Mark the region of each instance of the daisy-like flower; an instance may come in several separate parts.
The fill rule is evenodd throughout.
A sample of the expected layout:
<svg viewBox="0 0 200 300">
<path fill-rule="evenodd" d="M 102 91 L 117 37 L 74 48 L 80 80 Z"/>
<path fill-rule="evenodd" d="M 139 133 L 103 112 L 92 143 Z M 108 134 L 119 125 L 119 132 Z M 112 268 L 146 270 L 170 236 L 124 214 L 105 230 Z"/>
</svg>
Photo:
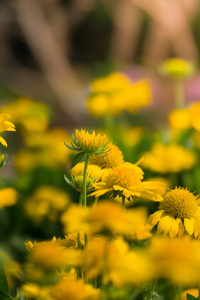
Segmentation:
<svg viewBox="0 0 200 300">
<path fill-rule="evenodd" d="M 79 129 L 75 130 L 75 134 L 72 134 L 72 139 L 73 139 L 72 143 L 72 147 L 66 145 L 69 149 L 79 151 L 83 153 L 83 154 L 94 155 L 102 155 L 106 154 L 107 151 L 109 151 L 108 145 L 108 139 L 106 135 L 104 135 L 98 134 L 97 136 L 94 130 L 91 135 L 88 131 L 82 130 L 77 130 Z"/>
<path fill-rule="evenodd" d="M 102 181 L 94 184 L 96 191 L 89 195 L 98 197 L 104 194 L 109 193 L 112 199 L 118 196 L 124 197 L 130 201 L 132 198 L 136 197 L 149 199 L 155 201 L 161 201 L 162 199 L 161 193 L 164 193 L 164 185 L 161 183 L 146 181 L 142 182 L 143 176 L 143 172 L 141 168 L 136 165 L 128 163 L 124 163 L 123 165 L 117 168 L 113 169 L 106 170 L 102 177 Z"/>
<path fill-rule="evenodd" d="M 9 114 L 0 114 L 0 132 L 9 131 L 16 131 L 15 128 L 14 124 L 11 122 L 7 120 L 11 117 L 10 116 Z M 0 136 L 0 142 L 3 146 L 7 147 L 7 143 L 6 143 L 5 139 Z"/>
<path fill-rule="evenodd" d="M 149 216 L 148 222 L 153 226 L 158 224 L 157 231 L 159 233 L 163 232 L 164 235 L 169 235 L 171 239 L 176 236 L 182 236 L 184 233 L 184 229 L 190 235 L 194 234 L 195 237 L 199 237 L 200 233 L 200 208 L 197 200 L 198 196 L 195 196 L 190 192 L 186 189 L 180 187 L 169 191 L 163 196 L 163 200 L 159 206 L 159 210 Z"/>
<path fill-rule="evenodd" d="M 109 150 L 105 156 L 101 156 L 93 155 L 90 159 L 91 163 L 95 164 L 102 168 L 114 168 L 119 166 L 123 164 L 124 160 L 123 159 L 123 155 L 120 149 L 116 146 L 111 143 L 108 143 L 108 146 Z"/>
</svg>

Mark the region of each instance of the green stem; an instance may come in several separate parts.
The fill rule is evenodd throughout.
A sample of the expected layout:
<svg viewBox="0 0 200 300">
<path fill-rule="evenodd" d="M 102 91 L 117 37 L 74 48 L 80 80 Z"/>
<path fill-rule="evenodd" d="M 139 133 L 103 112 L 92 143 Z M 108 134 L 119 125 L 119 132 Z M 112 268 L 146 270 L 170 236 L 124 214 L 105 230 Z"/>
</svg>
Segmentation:
<svg viewBox="0 0 200 300">
<path fill-rule="evenodd" d="M 81 249 L 81 241 L 80 232 L 77 233 L 78 249 Z"/>
<path fill-rule="evenodd" d="M 126 196 L 122 195 L 122 205 L 125 212 L 126 207 L 125 204 L 125 197 Z"/>
<path fill-rule="evenodd" d="M 180 109 L 185 107 L 185 100 L 184 89 L 183 80 L 179 79 L 177 79 L 174 81 L 175 89 L 175 107 L 176 109 Z"/>
<path fill-rule="evenodd" d="M 155 290 L 157 284 L 157 280 L 156 280 L 153 282 L 152 283 L 151 289 L 147 292 L 143 294 L 143 300 L 152 300 L 152 297 Z"/>
<path fill-rule="evenodd" d="M 80 193 L 79 201 L 79 205 L 82 206 L 83 204 L 83 192 Z"/>
<path fill-rule="evenodd" d="M 95 197 L 95 199 L 93 205 L 94 206 L 96 206 L 98 202 L 99 198 L 100 197 Z"/>
<path fill-rule="evenodd" d="M 87 233 L 84 233 L 85 246 L 89 245 L 88 244 L 88 237 Z"/>
<path fill-rule="evenodd" d="M 83 206 L 86 207 L 87 205 L 86 189 L 86 184 L 87 172 L 87 168 L 89 159 L 89 155 L 87 153 L 86 155 L 85 163 L 84 167 L 83 180 Z"/>
</svg>

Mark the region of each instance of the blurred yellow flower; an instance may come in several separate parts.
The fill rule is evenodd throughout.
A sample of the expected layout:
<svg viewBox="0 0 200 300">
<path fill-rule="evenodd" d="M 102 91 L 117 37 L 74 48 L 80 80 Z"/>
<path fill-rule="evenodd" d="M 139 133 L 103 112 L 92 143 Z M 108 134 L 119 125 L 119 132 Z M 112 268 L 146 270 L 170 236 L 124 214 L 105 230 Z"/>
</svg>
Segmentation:
<svg viewBox="0 0 200 300">
<path fill-rule="evenodd" d="M 51 287 L 50 292 L 50 296 L 55 300 L 83 300 L 98 300 L 100 296 L 100 290 L 98 289 L 93 288 L 92 285 L 85 283 L 81 280 L 74 280 L 64 279 Z"/>
<path fill-rule="evenodd" d="M 146 80 L 141 80 L 137 82 L 132 84 L 131 88 L 127 92 L 126 97 L 126 110 L 130 113 L 135 114 L 137 110 L 141 108 L 141 107 L 145 107 L 149 105 L 150 104 L 152 95 L 151 94 L 151 90 L 149 82 Z"/>
<path fill-rule="evenodd" d="M 107 145 L 109 150 L 105 156 L 100 156 L 92 155 L 90 158 L 91 163 L 95 164 L 102 168 L 114 168 L 120 166 L 124 162 L 123 158 L 123 154 L 121 150 L 116 146 L 111 143 L 107 143 L 109 144 Z"/>
<path fill-rule="evenodd" d="M 191 126 L 191 119 L 190 110 L 186 108 L 182 109 L 179 109 L 171 111 L 169 115 L 169 122 L 172 129 L 179 130 L 185 130 L 190 128 Z"/>
<path fill-rule="evenodd" d="M 165 76 L 171 76 L 171 77 L 179 79 L 179 78 L 183 78 L 191 76 L 194 72 L 194 65 L 190 62 L 186 60 L 178 58 L 171 58 L 173 59 L 168 59 L 168 60 L 162 63 L 159 69 L 161 74 Z"/>
<path fill-rule="evenodd" d="M 157 272 L 157 278 L 167 278 L 171 280 L 175 284 L 180 284 L 184 286 L 193 286 L 198 284 L 200 279 L 199 267 L 200 259 L 199 261 L 200 245 L 200 241 L 191 239 L 187 237 L 178 238 L 176 237 L 172 239 L 161 237 L 155 237 L 151 240 L 151 244 L 149 250 L 147 250 L 151 258 L 154 265 L 154 269 L 155 275 Z"/>
<path fill-rule="evenodd" d="M 15 159 L 15 165 L 17 169 L 23 171 L 27 171 L 37 166 L 43 166 L 51 168 L 57 168 L 61 166 L 65 165 L 69 163 L 71 158 L 71 151 L 64 146 L 64 141 L 69 142 L 71 139 L 68 133 L 65 129 L 56 127 L 46 132 L 34 133 L 24 135 L 25 141 L 25 145 L 29 148 L 21 150 L 16 154 Z"/>
<path fill-rule="evenodd" d="M 190 128 L 194 128 L 195 130 L 200 131 L 200 102 L 196 102 L 187 108 L 174 110 L 169 114 L 169 121 L 170 125 L 173 130 L 185 130 Z"/>
<path fill-rule="evenodd" d="M 185 229 L 189 235 L 194 234 L 195 237 L 199 237 L 200 229 L 200 208 L 197 201 L 198 196 L 194 196 L 192 193 L 185 189 L 179 187 L 169 191 L 163 196 L 163 200 L 159 206 L 159 210 L 149 216 L 149 224 L 154 225 L 158 224 L 157 231 L 159 233 L 163 232 L 164 235 L 169 235 L 171 239 L 177 236 L 182 236 Z"/>
<path fill-rule="evenodd" d="M 15 128 L 14 124 L 11 122 L 7 120 L 10 119 L 11 116 L 9 114 L 3 113 L 1 114 L 0 115 L 0 133 L 6 131 L 16 131 Z M 7 144 L 4 138 L 0 136 L 0 142 L 3 146 L 7 147 Z"/>
<path fill-rule="evenodd" d="M 148 81 L 144 80 L 141 80 L 133 84 L 128 77 L 123 74 L 117 73 L 113 73 L 106 77 L 95 80 L 91 85 L 91 94 L 88 100 L 87 107 L 90 113 L 96 117 L 103 117 L 113 115 L 117 115 L 125 111 L 127 111 L 131 113 L 135 113 L 139 108 L 149 105 L 151 97 L 150 85 Z"/>
<path fill-rule="evenodd" d="M 49 123 L 49 111 L 48 107 L 44 103 L 38 102 L 35 101 L 27 98 L 20 98 L 15 101 L 11 103 L 9 103 L 5 105 L 1 108 L 1 112 L 6 113 L 8 113 L 12 115 L 12 121 L 21 128 L 22 126 L 23 130 L 20 132 L 24 133 L 24 130 L 28 132 L 38 132 L 46 130 L 47 127 Z"/>
<path fill-rule="evenodd" d="M 66 235 L 65 236 L 64 243 L 67 248 L 78 249 L 78 232 L 72 232 L 74 233 L 69 233 Z M 84 233 L 82 230 L 80 233 L 80 237 L 81 247 L 83 248 L 85 245 Z"/>
<path fill-rule="evenodd" d="M 17 201 L 17 192 L 14 188 L 8 187 L 1 189 L 0 192 L 0 209 L 4 207 L 8 207 L 14 205 Z"/>
<path fill-rule="evenodd" d="M 21 288 L 21 295 L 26 298 L 34 299 L 39 300 L 53 300 L 53 299 L 49 294 L 49 286 L 42 286 L 38 284 L 39 285 L 32 283 L 25 283 L 27 284 L 23 284 Z"/>
<path fill-rule="evenodd" d="M 27 267 L 28 270 L 30 266 L 30 264 L 34 266 L 34 268 L 42 269 L 46 270 L 55 269 L 61 269 L 67 266 L 72 266 L 76 265 L 80 263 L 80 255 L 79 251 L 75 251 L 74 249 L 70 249 L 65 247 L 65 241 L 60 239 L 52 239 L 51 241 L 47 241 L 38 243 L 34 242 L 31 246 L 30 242 L 27 243 L 27 247 L 29 251 Z"/>
<path fill-rule="evenodd" d="M 152 147 L 152 149 L 148 152 L 143 153 L 144 159 L 145 160 L 141 163 L 143 167 L 159 173 L 178 172 L 185 170 L 191 169 L 194 165 L 196 161 L 196 157 L 195 153 L 191 150 L 189 150 L 179 145 L 173 144 L 166 145 L 161 143 L 155 143 Z"/>
<path fill-rule="evenodd" d="M 113 234 L 125 235 L 131 239 L 143 239 L 144 233 L 144 227 L 147 221 L 147 213 L 144 208 L 132 209 L 127 209 L 124 213 L 123 207 L 119 204 L 114 202 L 106 201 L 100 201 L 98 204 L 90 209 L 87 216 L 86 216 L 85 220 L 90 226 L 90 233 L 94 234 L 99 232 L 103 232 L 104 230 L 109 231 Z M 151 237 L 151 227 L 146 227 L 145 229 L 146 235 L 145 233 L 145 238 Z M 140 237 L 138 236 L 142 233 Z"/>
<path fill-rule="evenodd" d="M 0 251 L 0 260 L 3 265 L 7 280 L 8 280 L 9 288 L 12 288 L 14 283 L 13 280 L 14 278 L 19 280 L 21 276 L 21 267 L 19 263 L 14 261 L 7 253 L 1 250 Z"/>
<path fill-rule="evenodd" d="M 105 284 L 111 283 L 117 287 L 123 287 L 131 284 L 137 285 L 146 282 L 152 278 L 153 269 L 151 263 L 146 255 L 141 251 L 130 251 L 129 245 L 124 241 L 120 238 L 113 240 L 109 241 L 101 238 L 97 238 L 97 239 L 91 242 L 85 250 L 83 254 L 84 265 L 87 279 L 90 280 L 94 279 L 100 276 Z"/>
<path fill-rule="evenodd" d="M 100 177 L 101 169 L 98 165 L 92 164 L 88 164 L 87 169 L 87 176 L 93 179 L 98 178 Z M 77 163 L 70 171 L 70 175 L 73 176 L 83 176 L 84 170 L 84 168 L 85 162 L 79 162 L 81 163 Z"/>
<path fill-rule="evenodd" d="M 113 73 L 105 77 L 94 80 L 91 84 L 91 90 L 93 93 L 97 93 L 112 92 L 116 90 L 122 90 L 125 88 L 129 87 L 129 86 L 131 82 L 129 78 L 125 75 L 121 73 Z"/>
<path fill-rule="evenodd" d="M 117 196 L 124 197 L 130 201 L 136 197 L 148 199 L 155 201 L 160 201 L 162 198 L 160 194 L 164 192 L 164 185 L 161 183 L 149 182 L 145 181 L 143 182 L 141 181 L 143 177 L 141 167 L 140 169 L 137 165 L 136 168 L 128 166 L 132 164 L 125 164 L 119 167 L 112 169 L 106 170 L 105 174 L 102 175 L 102 181 L 94 184 L 96 191 L 89 195 L 98 197 L 107 193 L 109 194 L 111 198 L 115 198 Z"/>
<path fill-rule="evenodd" d="M 70 201 L 70 196 L 63 190 L 49 186 L 41 186 L 30 196 L 26 199 L 24 205 L 24 209 L 28 217 L 34 220 L 38 221 L 42 221 L 45 217 L 54 222 L 58 219 L 59 213 L 65 211 Z"/>
</svg>

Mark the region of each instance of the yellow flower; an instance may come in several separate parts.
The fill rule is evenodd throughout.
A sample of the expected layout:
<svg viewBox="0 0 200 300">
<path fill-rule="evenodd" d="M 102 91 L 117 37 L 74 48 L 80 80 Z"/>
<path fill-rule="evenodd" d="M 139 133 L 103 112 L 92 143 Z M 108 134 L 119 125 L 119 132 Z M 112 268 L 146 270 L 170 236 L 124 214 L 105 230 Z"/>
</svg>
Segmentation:
<svg viewBox="0 0 200 300">
<path fill-rule="evenodd" d="M 152 148 L 150 152 L 143 153 L 144 159 L 143 164 L 142 162 L 143 167 L 151 170 L 155 172 L 163 173 L 174 172 L 179 172 L 183 170 L 187 170 L 191 169 L 194 165 L 196 161 L 196 157 L 195 153 L 191 150 L 186 149 L 183 147 L 175 144 L 171 144 L 167 145 L 159 143 L 155 143 Z"/>
<path fill-rule="evenodd" d="M 91 163 L 95 164 L 101 167 L 102 168 L 114 168 L 120 166 L 124 162 L 123 158 L 123 154 L 119 148 L 111 143 L 108 143 L 107 145 L 109 149 L 109 150 L 105 156 L 102 156 L 92 155 L 90 159 Z"/>
<path fill-rule="evenodd" d="M 65 191 L 49 186 L 41 186 L 29 197 L 26 200 L 24 204 L 24 208 L 27 215 L 32 219 L 38 221 L 42 221 L 46 216 L 49 220 L 53 221 L 56 221 L 60 212 L 65 211 L 70 201 L 70 197 L 69 196 Z"/>
<path fill-rule="evenodd" d="M 3 113 L 4 114 L 0 114 L 0 132 L 9 131 L 16 131 L 15 128 L 14 124 L 7 120 L 11 117 L 9 114 Z M 0 136 L 0 142 L 3 146 L 7 147 L 7 143 L 6 143 L 5 139 Z"/>
<path fill-rule="evenodd" d="M 75 134 L 72 135 L 73 140 L 72 145 L 72 147 L 66 145 L 69 149 L 79 151 L 83 151 L 81 152 L 86 153 L 89 155 L 103 155 L 109 150 L 107 146 L 108 142 L 108 139 L 106 135 L 104 135 L 98 134 L 97 136 L 94 130 L 91 135 L 88 131 L 82 130 L 77 130 L 79 129 L 75 130 Z"/>
<path fill-rule="evenodd" d="M 50 291 L 50 296 L 55 300 L 64 300 L 62 299 L 69 300 L 98 300 L 100 296 L 100 290 L 96 289 L 93 288 L 92 285 L 84 283 L 82 280 L 74 280 L 64 279 L 58 283 L 51 288 Z"/>
<path fill-rule="evenodd" d="M 190 128 L 191 126 L 191 119 L 190 110 L 186 108 L 182 109 L 179 109 L 171 111 L 169 115 L 169 122 L 172 129 L 179 130 L 185 130 Z"/>
<path fill-rule="evenodd" d="M 107 193 L 113 198 L 117 196 L 123 196 L 129 200 L 135 197 L 143 198 L 148 199 L 155 201 L 160 201 L 162 198 L 160 193 L 163 193 L 163 189 L 164 185 L 160 183 L 146 182 L 141 181 L 143 177 L 141 168 L 137 166 L 131 168 L 128 163 L 114 169 L 106 170 L 105 175 L 102 175 L 102 181 L 94 184 L 96 191 L 89 195 L 98 197 Z"/>
<path fill-rule="evenodd" d="M 26 270 L 28 277 L 37 280 L 44 278 L 49 275 L 51 279 L 53 273 L 55 277 L 56 270 L 60 270 L 64 268 L 72 266 L 76 266 L 80 264 L 81 258 L 79 250 L 70 249 L 65 247 L 65 241 L 60 239 L 55 239 L 55 238 L 50 241 L 47 241 L 38 243 L 34 242 L 34 244 L 29 241 L 26 245 L 29 251 L 28 260 L 26 264 Z"/>
<path fill-rule="evenodd" d="M 1 263 L 3 263 L 4 268 L 7 280 L 8 280 L 9 288 L 12 288 L 14 283 L 13 280 L 14 278 L 19 280 L 21 276 L 21 268 L 19 263 L 14 261 L 13 260 L 8 254 L 1 250 L 0 251 L 0 259 Z"/>
<path fill-rule="evenodd" d="M 8 188 L 4 188 L 0 190 L 0 208 L 7 207 L 11 206 L 15 204 L 17 200 L 17 191 L 14 189 L 10 187 L 6 187 Z"/>
<path fill-rule="evenodd" d="M 198 197 L 194 195 L 186 189 L 180 187 L 169 191 L 163 196 L 163 200 L 159 206 L 159 210 L 152 214 L 149 218 L 149 223 L 154 226 L 154 225 L 158 224 L 157 231 L 159 233 L 163 232 L 164 235 L 169 235 L 171 239 L 177 236 L 182 236 L 184 233 L 184 228 L 190 236 L 191 235 L 194 234 L 195 238 L 199 236 L 200 228 L 200 208 L 197 201 Z"/>
<path fill-rule="evenodd" d="M 26 298 L 42 300 L 53 300 L 53 299 L 49 294 L 49 286 L 42 286 L 38 284 L 39 285 L 32 283 L 25 283 L 27 284 L 23 284 L 21 288 L 21 295 Z"/>
<path fill-rule="evenodd" d="M 44 103 L 38 102 L 35 101 L 30 99 L 24 98 L 20 98 L 15 101 L 11 103 L 7 104 L 1 108 L 1 112 L 6 113 L 4 112 L 8 112 L 12 117 L 13 122 L 21 128 L 22 127 L 22 132 L 24 135 L 24 131 L 31 132 L 40 132 L 46 130 L 47 127 L 49 122 L 49 111 L 48 107 Z"/>
<path fill-rule="evenodd" d="M 117 203 L 108 201 L 100 201 L 98 204 L 90 209 L 87 216 L 86 216 L 85 220 L 90 226 L 90 233 L 94 234 L 99 232 L 103 232 L 104 230 L 109 231 L 113 234 L 119 234 L 124 235 L 132 239 L 137 239 L 137 238 L 141 239 L 145 236 L 144 238 L 151 237 L 151 227 L 144 228 L 147 221 L 147 214 L 146 210 L 142 208 L 134 209 L 127 209 L 125 212 L 122 207 L 122 206 Z"/>
<path fill-rule="evenodd" d="M 79 163 L 78 163 L 70 170 L 71 180 L 66 177 L 67 176 L 64 177 L 67 183 L 70 185 L 75 189 L 80 192 L 84 191 L 83 190 L 83 177 L 85 162 L 81 162 Z M 86 191 L 87 193 L 93 190 L 93 183 L 94 183 L 100 178 L 101 174 L 101 168 L 98 166 L 94 164 L 88 164 L 87 168 L 86 183 Z"/>
<path fill-rule="evenodd" d="M 71 159 L 71 151 L 65 148 L 64 141 L 70 142 L 70 137 L 67 131 L 62 128 L 58 128 L 56 127 L 46 132 L 30 133 L 24 136 L 26 146 L 28 146 L 28 150 L 21 150 L 16 154 L 15 159 L 15 165 L 18 170 L 25 171 L 29 170 L 39 165 L 41 165 L 50 168 L 57 168 L 61 166 L 65 165 L 69 163 Z"/>
<path fill-rule="evenodd" d="M 165 237 L 166 238 L 159 236 L 152 238 L 150 247 L 147 251 L 153 262 L 154 266 L 155 275 L 159 278 L 167 278 L 171 280 L 175 284 L 186 286 L 193 286 L 199 283 L 200 278 L 199 267 L 200 260 L 199 258 L 200 244 L 199 240 L 194 240 L 188 237 L 177 238 L 177 237 L 172 239 Z"/>
<path fill-rule="evenodd" d="M 87 169 L 87 176 L 93 179 L 98 179 L 100 176 L 101 168 L 98 166 L 94 164 L 88 164 Z M 70 175 L 74 177 L 75 176 L 83 176 L 84 171 L 84 167 L 85 163 L 83 162 L 79 162 L 81 163 L 77 163 L 70 171 Z"/>
<path fill-rule="evenodd" d="M 65 243 L 64 243 L 67 248 L 78 249 L 78 232 L 72 232 L 74 233 L 69 233 L 66 235 L 65 236 Z M 83 248 L 85 245 L 84 232 L 82 231 L 81 230 L 80 235 L 81 247 Z"/>
<path fill-rule="evenodd" d="M 130 83 L 130 79 L 128 77 L 121 73 L 114 73 L 102 78 L 94 80 L 91 85 L 91 89 L 93 93 L 105 93 L 112 92 L 116 90 L 122 90 L 127 87 L 128 87 Z"/>
<path fill-rule="evenodd" d="M 93 82 L 91 86 L 91 91 L 92 93 L 89 97 L 87 107 L 91 114 L 97 117 L 101 117 L 113 115 L 117 115 L 121 113 L 126 110 L 131 113 L 135 113 L 138 109 L 149 104 L 151 96 L 150 87 L 149 83 L 147 81 L 143 80 L 133 83 L 131 81 L 128 77 L 123 74 L 118 73 L 114 73 L 106 77 L 98 79 Z"/>
<path fill-rule="evenodd" d="M 188 77 L 193 74 L 194 70 L 194 67 L 192 63 L 186 60 L 178 58 L 171 58 L 173 59 L 168 59 L 168 60 L 161 64 L 160 69 L 161 74 L 166 76 L 170 76 L 178 79 Z"/>
<path fill-rule="evenodd" d="M 97 238 L 97 239 L 91 242 L 85 249 L 83 255 L 84 264 L 86 275 L 89 281 L 100 276 L 105 284 L 112 283 L 116 287 L 123 287 L 131 284 L 137 285 L 151 279 L 153 269 L 150 262 L 147 257 L 143 252 L 139 251 L 130 251 L 129 245 L 124 241 L 120 238 L 113 240 L 109 241 L 101 238 Z"/>
<path fill-rule="evenodd" d="M 126 99 L 126 110 L 130 113 L 134 114 L 136 111 L 142 107 L 148 106 L 150 104 L 151 98 L 151 94 L 150 85 L 148 81 L 144 80 L 141 80 L 133 84 L 129 90 L 127 90 Z"/>
</svg>

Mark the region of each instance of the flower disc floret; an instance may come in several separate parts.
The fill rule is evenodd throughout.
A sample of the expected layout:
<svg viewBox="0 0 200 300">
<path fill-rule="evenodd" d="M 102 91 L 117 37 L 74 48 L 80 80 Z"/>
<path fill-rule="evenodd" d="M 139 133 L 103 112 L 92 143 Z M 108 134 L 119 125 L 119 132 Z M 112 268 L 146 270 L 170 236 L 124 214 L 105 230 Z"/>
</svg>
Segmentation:
<svg viewBox="0 0 200 300">
<path fill-rule="evenodd" d="M 173 190 L 168 191 L 164 197 L 164 199 L 161 203 L 159 207 L 160 209 L 165 211 L 167 213 L 172 215 L 172 216 L 180 218 L 180 219 L 189 218 L 195 217 L 197 211 L 198 205 L 196 199 L 196 198 L 192 193 L 185 189 L 181 188 L 176 188 Z"/>
<path fill-rule="evenodd" d="M 72 148 L 70 149 L 80 151 L 89 155 L 104 155 L 109 149 L 107 145 L 108 143 L 108 139 L 106 135 L 102 135 L 100 134 L 96 135 L 95 131 L 91 132 L 93 133 L 91 134 L 87 131 L 80 129 L 82 130 L 77 130 L 79 129 L 75 130 L 75 134 L 72 135 L 73 140 L 72 145 L 73 146 L 68 148 Z"/>
</svg>

